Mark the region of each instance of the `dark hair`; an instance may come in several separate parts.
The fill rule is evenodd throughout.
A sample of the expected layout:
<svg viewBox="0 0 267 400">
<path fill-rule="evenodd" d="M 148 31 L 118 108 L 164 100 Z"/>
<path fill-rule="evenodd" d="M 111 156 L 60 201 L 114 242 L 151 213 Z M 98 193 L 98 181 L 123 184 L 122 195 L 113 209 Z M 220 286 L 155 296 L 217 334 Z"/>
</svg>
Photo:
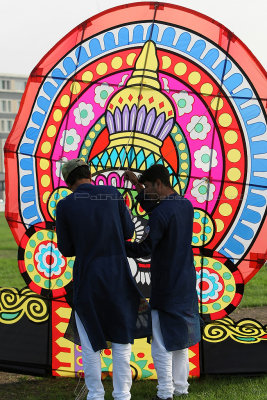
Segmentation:
<svg viewBox="0 0 267 400">
<path fill-rule="evenodd" d="M 83 165 L 74 169 L 69 175 L 66 180 L 66 183 L 70 185 L 70 186 L 74 185 L 77 180 L 82 179 L 91 179 L 91 174 L 88 166 L 84 165 Z"/>
<path fill-rule="evenodd" d="M 168 169 L 162 165 L 158 164 L 155 164 L 143 172 L 139 178 L 139 182 L 143 184 L 147 181 L 152 183 L 153 184 L 155 183 L 158 178 L 165 186 L 171 187 L 170 181 L 170 177 Z"/>
</svg>

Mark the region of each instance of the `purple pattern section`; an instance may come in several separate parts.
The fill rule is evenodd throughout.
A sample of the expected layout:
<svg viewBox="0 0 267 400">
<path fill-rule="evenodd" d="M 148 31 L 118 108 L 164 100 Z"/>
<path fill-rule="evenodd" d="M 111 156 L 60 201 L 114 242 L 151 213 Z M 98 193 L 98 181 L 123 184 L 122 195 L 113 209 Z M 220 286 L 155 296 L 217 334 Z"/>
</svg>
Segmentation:
<svg viewBox="0 0 267 400">
<path fill-rule="evenodd" d="M 111 134 L 115 133 L 115 130 L 113 117 L 110 111 L 107 111 L 106 114 L 106 121 L 109 133 Z"/>
<path fill-rule="evenodd" d="M 130 111 L 128 105 L 124 105 L 122 112 L 117 106 L 115 109 L 114 116 L 110 111 L 106 110 L 106 121 L 109 133 L 111 134 L 121 132 L 139 132 L 147 134 L 155 137 L 163 141 L 173 128 L 174 122 L 174 118 L 168 119 L 166 122 L 165 117 L 165 113 L 161 113 L 156 119 L 156 111 L 153 107 L 148 114 L 145 104 L 138 110 L 136 105 L 133 105 Z"/>
<path fill-rule="evenodd" d="M 174 118 L 172 118 L 168 120 L 164 125 L 158 137 L 159 139 L 163 141 L 171 130 L 174 124 Z"/>
<path fill-rule="evenodd" d="M 116 107 L 114 117 L 115 115 L 115 122 L 116 130 L 117 132 L 121 132 L 122 128 L 121 119 L 121 113 L 118 107 Z"/>
<path fill-rule="evenodd" d="M 160 131 L 163 126 L 165 122 L 165 114 L 163 113 L 161 113 L 157 118 L 154 125 L 153 129 L 151 133 L 152 136 L 158 137 L 160 133 Z"/>
<path fill-rule="evenodd" d="M 147 116 L 145 124 L 144 133 L 150 134 L 148 133 L 151 131 L 153 124 L 155 120 L 156 114 L 155 108 L 154 108 L 150 110 Z"/>
<path fill-rule="evenodd" d="M 78 351 L 77 346 L 75 343 L 74 348 L 74 362 L 75 376 L 78 377 L 79 377 L 79 376 L 78 372 L 82 370 L 84 368 L 77 363 L 78 358 L 82 357 L 81 348 L 82 347 L 78 346 L 79 350 Z"/>
<path fill-rule="evenodd" d="M 136 117 L 137 111 L 137 107 L 135 104 L 132 108 L 131 112 L 130 119 L 129 131 L 133 131 L 134 130 Z"/>
<path fill-rule="evenodd" d="M 146 115 L 146 109 L 144 104 L 139 110 L 138 113 L 136 123 L 136 131 L 141 132 L 143 132 L 143 127 Z"/>
<path fill-rule="evenodd" d="M 128 130 L 130 119 L 130 114 L 128 106 L 126 105 L 123 110 L 122 116 L 123 124 L 123 131 L 124 131 Z"/>
</svg>

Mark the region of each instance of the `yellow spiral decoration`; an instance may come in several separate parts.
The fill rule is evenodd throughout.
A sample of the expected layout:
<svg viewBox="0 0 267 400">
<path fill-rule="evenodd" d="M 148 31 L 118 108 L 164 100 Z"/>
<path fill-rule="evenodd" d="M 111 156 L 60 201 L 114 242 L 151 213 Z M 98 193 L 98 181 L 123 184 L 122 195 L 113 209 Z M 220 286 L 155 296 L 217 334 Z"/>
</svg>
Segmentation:
<svg viewBox="0 0 267 400">
<path fill-rule="evenodd" d="M 48 319 L 49 315 L 48 306 L 46 302 L 39 296 L 35 293 L 26 287 L 20 290 L 13 288 L 0 288 L 0 322 L 4 324 L 13 324 L 17 322 L 25 315 L 33 322 L 38 323 L 44 322 Z"/>
<path fill-rule="evenodd" d="M 227 317 L 223 319 L 215 321 L 210 323 L 205 326 L 203 335 L 203 339 L 209 342 L 220 342 L 226 340 L 228 337 L 237 342 L 245 344 L 254 344 L 259 342 L 263 340 L 267 340 L 267 325 L 263 326 L 260 322 L 250 319 L 243 319 L 237 322 L 233 321 L 231 318 Z"/>
</svg>

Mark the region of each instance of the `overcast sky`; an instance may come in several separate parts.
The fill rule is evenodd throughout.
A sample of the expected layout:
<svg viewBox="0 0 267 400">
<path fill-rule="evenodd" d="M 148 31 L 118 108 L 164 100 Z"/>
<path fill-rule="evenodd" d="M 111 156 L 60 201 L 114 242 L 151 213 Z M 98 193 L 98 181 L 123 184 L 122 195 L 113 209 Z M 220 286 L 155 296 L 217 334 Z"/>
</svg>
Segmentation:
<svg viewBox="0 0 267 400">
<path fill-rule="evenodd" d="M 104 10 L 121 4 L 132 3 L 132 1 L 122 0 L 47 0 L 40 1 L 36 0 L 1 0 L 0 11 L 1 18 L 0 27 L 0 73 L 8 73 L 28 75 L 47 51 L 71 30 L 83 21 Z M 169 0 L 168 2 L 198 11 L 220 22 L 237 35 L 249 48 L 267 70 L 267 36 L 266 32 L 267 18 L 267 0 Z"/>
</svg>

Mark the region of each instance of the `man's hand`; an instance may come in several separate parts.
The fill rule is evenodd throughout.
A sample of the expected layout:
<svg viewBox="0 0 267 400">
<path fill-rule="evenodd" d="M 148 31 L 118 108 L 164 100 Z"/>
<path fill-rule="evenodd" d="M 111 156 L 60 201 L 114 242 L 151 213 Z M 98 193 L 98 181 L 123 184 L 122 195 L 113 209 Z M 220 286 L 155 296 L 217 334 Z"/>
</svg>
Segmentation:
<svg viewBox="0 0 267 400">
<path fill-rule="evenodd" d="M 132 171 L 126 170 L 123 176 L 124 176 L 125 181 L 130 181 L 135 187 L 138 193 L 139 192 L 144 188 L 142 184 L 140 184 L 137 177 Z"/>
</svg>

